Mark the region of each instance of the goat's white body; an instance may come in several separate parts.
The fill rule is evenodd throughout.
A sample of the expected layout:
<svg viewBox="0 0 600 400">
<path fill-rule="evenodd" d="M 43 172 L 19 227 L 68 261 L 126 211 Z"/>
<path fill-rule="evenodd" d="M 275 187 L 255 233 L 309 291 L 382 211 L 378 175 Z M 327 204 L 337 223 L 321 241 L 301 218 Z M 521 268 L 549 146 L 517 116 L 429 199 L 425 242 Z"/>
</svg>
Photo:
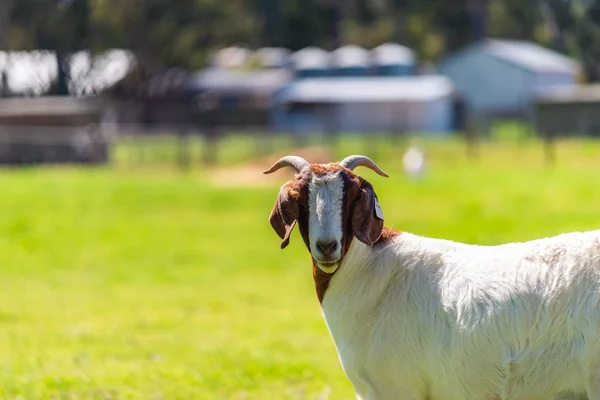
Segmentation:
<svg viewBox="0 0 600 400">
<path fill-rule="evenodd" d="M 588 393 L 590 399 L 600 400 L 600 231 L 573 233 L 528 242 L 486 247 L 426 238 L 404 233 L 389 240 L 384 246 L 371 248 L 355 239 L 328 287 L 322 303 L 324 317 L 334 341 L 344 370 L 353 384 L 360 399 L 379 400 L 522 400 L 551 399 L 563 392 Z"/>
</svg>

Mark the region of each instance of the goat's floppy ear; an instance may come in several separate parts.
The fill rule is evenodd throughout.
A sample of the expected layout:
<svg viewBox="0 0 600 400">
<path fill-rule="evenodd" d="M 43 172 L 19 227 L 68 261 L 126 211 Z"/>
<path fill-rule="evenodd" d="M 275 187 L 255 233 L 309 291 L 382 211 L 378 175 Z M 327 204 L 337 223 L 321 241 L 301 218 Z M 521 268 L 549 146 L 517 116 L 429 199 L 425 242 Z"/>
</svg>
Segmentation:
<svg viewBox="0 0 600 400">
<path fill-rule="evenodd" d="M 280 247 L 283 249 L 289 244 L 290 235 L 298 219 L 298 206 L 296 198 L 291 195 L 292 188 L 291 181 L 282 186 L 278 195 L 276 202 L 270 215 L 269 221 L 275 231 L 282 240 Z"/>
<path fill-rule="evenodd" d="M 352 228 L 357 239 L 366 244 L 371 246 L 378 240 L 382 233 L 384 224 L 383 215 L 376 195 L 371 184 L 363 180 L 358 196 L 355 201 L 352 213 Z"/>
</svg>

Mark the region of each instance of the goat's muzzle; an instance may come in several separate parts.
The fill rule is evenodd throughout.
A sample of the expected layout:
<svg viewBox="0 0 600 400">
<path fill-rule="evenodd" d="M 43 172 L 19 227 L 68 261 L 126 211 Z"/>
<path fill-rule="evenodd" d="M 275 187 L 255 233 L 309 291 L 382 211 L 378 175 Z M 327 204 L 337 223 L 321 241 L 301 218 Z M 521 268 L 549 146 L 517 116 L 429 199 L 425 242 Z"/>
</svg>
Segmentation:
<svg viewBox="0 0 600 400">
<path fill-rule="evenodd" d="M 340 244 L 335 240 L 319 240 L 315 242 L 315 247 L 313 250 L 313 257 L 321 270 L 327 273 L 333 273 L 337 269 L 341 257 Z"/>
</svg>

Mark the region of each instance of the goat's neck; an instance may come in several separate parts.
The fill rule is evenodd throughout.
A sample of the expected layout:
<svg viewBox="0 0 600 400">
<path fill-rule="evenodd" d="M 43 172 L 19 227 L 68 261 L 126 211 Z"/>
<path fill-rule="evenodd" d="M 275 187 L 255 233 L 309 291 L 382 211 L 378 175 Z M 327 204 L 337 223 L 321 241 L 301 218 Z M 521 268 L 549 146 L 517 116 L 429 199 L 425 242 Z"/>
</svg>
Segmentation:
<svg viewBox="0 0 600 400">
<path fill-rule="evenodd" d="M 386 270 L 385 266 L 381 265 L 381 261 L 388 257 L 385 255 L 392 250 L 385 247 L 372 247 L 365 244 L 354 238 L 336 273 L 332 275 L 322 299 L 320 299 L 322 305 L 325 309 L 326 303 L 331 304 L 332 301 L 349 302 L 356 300 L 359 304 L 366 305 L 377 298 L 379 293 L 383 291 L 388 282 Z"/>
<path fill-rule="evenodd" d="M 359 241 L 354 239 L 338 270 L 333 276 L 321 303 L 323 315 L 330 332 L 336 344 L 340 348 L 350 345 L 347 341 L 357 337 L 364 338 L 373 325 L 373 319 L 377 314 L 377 310 L 391 281 L 387 266 L 381 263 L 381 259 L 393 250 L 383 247 L 371 247 Z"/>
<path fill-rule="evenodd" d="M 338 270 L 333 274 L 327 274 L 318 268 L 313 258 L 313 276 L 318 298 L 322 306 L 326 294 L 330 291 L 330 284 L 337 286 L 343 287 L 353 282 L 361 284 L 369 282 L 367 286 L 374 286 L 372 290 L 368 288 L 368 292 L 380 290 L 380 286 L 386 284 L 389 271 L 389 266 L 387 260 L 392 260 L 397 257 L 398 247 L 402 240 L 401 238 L 402 232 L 388 227 L 384 228 L 381 236 L 374 246 L 369 246 L 361 242 L 354 237 L 351 242 Z M 378 283 L 373 283 L 374 278 Z M 374 267 L 378 271 L 373 271 Z M 393 253 L 394 257 L 390 257 Z"/>
<path fill-rule="evenodd" d="M 360 253 L 365 252 L 368 259 L 369 247 L 363 244 L 354 237 L 349 247 L 349 250 L 342 261 L 341 265 L 336 272 L 332 274 L 326 273 L 318 267 L 316 261 L 312 259 L 313 268 L 312 268 L 315 287 L 318 299 L 321 304 L 323 303 L 324 297 L 328 290 L 332 279 L 339 274 L 340 269 L 345 265 L 350 264 L 348 268 L 352 268 L 358 264 L 355 259 Z M 350 263 L 347 262 L 350 258 Z"/>
</svg>

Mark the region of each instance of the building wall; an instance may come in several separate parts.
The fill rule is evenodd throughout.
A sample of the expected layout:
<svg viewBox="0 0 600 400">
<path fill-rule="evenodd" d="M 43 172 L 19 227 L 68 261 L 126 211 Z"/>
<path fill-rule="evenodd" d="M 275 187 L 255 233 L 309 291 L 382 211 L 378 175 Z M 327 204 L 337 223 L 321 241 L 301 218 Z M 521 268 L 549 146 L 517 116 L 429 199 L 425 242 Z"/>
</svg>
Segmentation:
<svg viewBox="0 0 600 400">
<path fill-rule="evenodd" d="M 423 120 L 423 107 L 420 103 L 392 102 L 383 102 L 381 103 L 348 103 L 340 105 L 341 127 L 342 131 L 359 132 L 378 132 L 401 131 L 411 131 L 420 130 L 426 121 Z"/>
<path fill-rule="evenodd" d="M 306 68 L 302 69 L 296 69 L 295 72 L 297 78 L 305 78 L 324 77 L 331 76 L 331 72 L 329 69 L 325 68 Z"/>
<path fill-rule="evenodd" d="M 406 131 L 430 133 L 449 133 L 453 127 L 452 103 L 450 97 L 428 102 L 400 102 L 366 103 L 355 102 L 332 105 L 321 104 L 310 106 L 292 107 L 288 109 L 281 109 L 274 118 L 275 128 L 298 133 L 303 132 L 326 132 L 332 129 L 336 129 L 341 132 L 402 132 Z"/>
<path fill-rule="evenodd" d="M 589 136 L 600 137 L 600 115 L 597 110 L 600 108 L 600 98 L 593 101 L 572 101 L 540 103 L 536 105 L 536 130 L 539 135 L 564 136 Z"/>
<path fill-rule="evenodd" d="M 577 77 L 571 74 L 561 73 L 539 73 L 533 75 L 533 90 L 536 92 L 542 91 L 545 89 L 550 88 L 554 86 L 567 85 L 577 84 Z"/>
<path fill-rule="evenodd" d="M 416 67 L 413 65 L 404 65 L 398 64 L 396 65 L 380 65 L 375 68 L 375 74 L 381 76 L 405 76 L 414 75 L 416 71 Z"/>
<path fill-rule="evenodd" d="M 370 71 L 368 67 L 363 67 L 358 66 L 354 67 L 338 67 L 332 68 L 331 73 L 332 76 L 344 76 L 355 77 L 366 76 L 370 75 Z"/>
<path fill-rule="evenodd" d="M 427 103 L 425 119 L 426 125 L 427 132 L 439 134 L 453 131 L 456 125 L 454 109 L 454 105 L 451 98 L 443 98 Z"/>
<path fill-rule="evenodd" d="M 481 112 L 485 113 L 499 111 L 517 110 L 529 105 L 532 81 L 532 75 L 523 69 L 502 60 L 497 59 L 487 54 L 480 47 L 475 47 L 460 53 L 456 54 L 441 64 L 438 68 L 440 73 L 449 77 L 454 84 L 459 94 L 463 96 L 470 109 L 477 113 Z"/>
<path fill-rule="evenodd" d="M 271 122 L 274 129 L 294 133 L 317 132 L 325 131 L 331 127 L 332 118 L 337 114 L 337 107 L 333 105 L 320 104 L 308 105 L 307 104 L 293 105 L 284 104 L 281 99 L 281 92 L 274 100 L 270 112 Z"/>
<path fill-rule="evenodd" d="M 426 101 L 349 102 L 330 104 L 319 103 L 309 104 L 291 104 L 287 102 L 294 88 L 294 82 L 284 86 L 274 93 L 270 108 L 272 126 L 277 130 L 300 133 L 305 132 L 325 132 L 335 129 L 341 132 L 365 132 L 416 131 L 436 133 L 451 132 L 454 127 L 453 98 L 451 94 L 445 97 Z"/>
</svg>

